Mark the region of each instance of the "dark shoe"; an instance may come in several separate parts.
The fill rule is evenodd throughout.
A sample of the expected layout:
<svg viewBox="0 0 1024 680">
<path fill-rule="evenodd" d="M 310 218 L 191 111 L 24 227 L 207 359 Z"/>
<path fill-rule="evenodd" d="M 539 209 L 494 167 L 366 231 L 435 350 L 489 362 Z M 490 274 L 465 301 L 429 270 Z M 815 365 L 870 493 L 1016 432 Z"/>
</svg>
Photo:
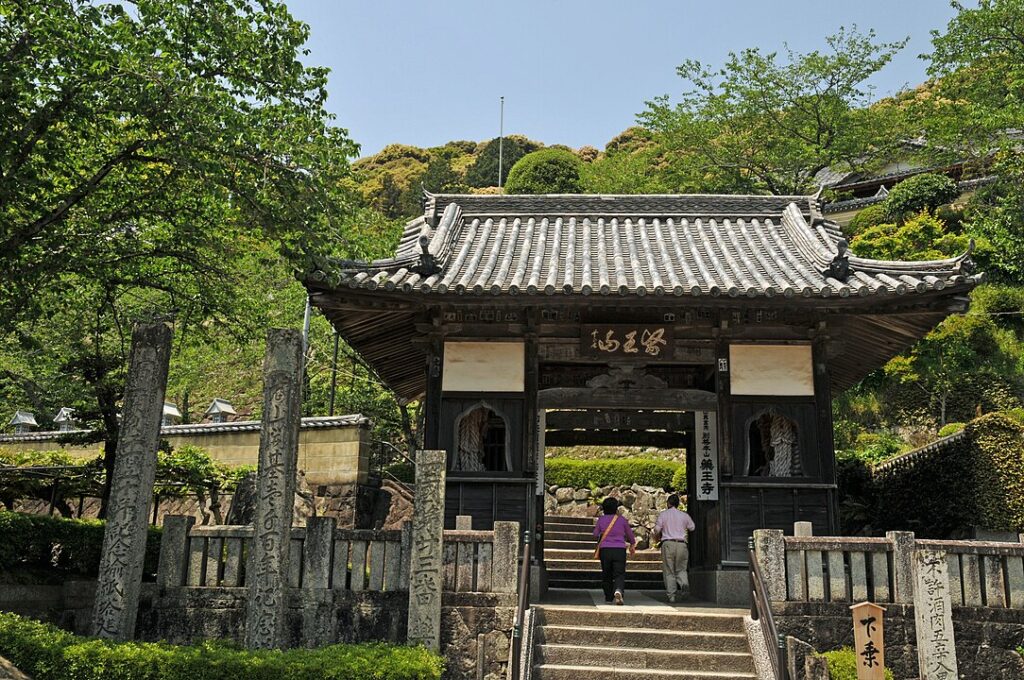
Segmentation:
<svg viewBox="0 0 1024 680">
<path fill-rule="evenodd" d="M 670 603 L 676 603 L 677 601 L 677 594 L 675 593 L 669 593 L 667 597 L 667 601 Z"/>
</svg>

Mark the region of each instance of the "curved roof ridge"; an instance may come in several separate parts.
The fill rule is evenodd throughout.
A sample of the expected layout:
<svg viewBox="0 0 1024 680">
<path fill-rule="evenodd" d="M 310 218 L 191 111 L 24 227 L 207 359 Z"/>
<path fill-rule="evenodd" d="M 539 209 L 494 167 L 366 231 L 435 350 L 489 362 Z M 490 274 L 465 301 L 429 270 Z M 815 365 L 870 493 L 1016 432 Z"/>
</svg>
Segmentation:
<svg viewBox="0 0 1024 680">
<path fill-rule="evenodd" d="M 973 273 L 974 264 L 971 256 L 975 247 L 974 239 L 971 239 L 966 251 L 959 255 L 949 258 L 930 260 L 903 261 L 885 260 L 858 257 L 853 255 L 849 257 L 850 265 L 858 270 L 873 273 L 892 271 L 899 271 L 903 273 L 919 273 L 927 275 L 944 274 L 969 274 Z"/>
<path fill-rule="evenodd" d="M 845 251 L 845 242 L 841 242 L 844 248 L 840 249 L 839 244 L 833 241 L 826 230 L 820 227 L 816 228 L 807 222 L 800 208 L 794 203 L 790 203 L 783 212 L 780 221 L 781 225 L 786 228 L 794 243 L 804 256 L 816 265 L 826 269 L 834 259 Z"/>
</svg>

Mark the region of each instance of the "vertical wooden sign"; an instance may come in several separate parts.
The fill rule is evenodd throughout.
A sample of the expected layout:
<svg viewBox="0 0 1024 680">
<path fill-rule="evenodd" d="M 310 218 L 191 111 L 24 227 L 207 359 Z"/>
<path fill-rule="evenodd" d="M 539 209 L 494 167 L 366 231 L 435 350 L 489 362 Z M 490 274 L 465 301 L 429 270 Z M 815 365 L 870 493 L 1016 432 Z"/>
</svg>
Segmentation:
<svg viewBox="0 0 1024 680">
<path fill-rule="evenodd" d="M 857 661 L 857 680 L 884 680 L 884 625 L 883 616 L 886 609 L 871 602 L 864 602 L 851 606 L 854 631 L 854 648 Z"/>
<path fill-rule="evenodd" d="M 716 413 L 707 411 L 696 411 L 695 415 L 696 425 L 696 500 L 701 501 L 717 501 L 719 496 L 718 447 L 716 421 Z"/>
</svg>

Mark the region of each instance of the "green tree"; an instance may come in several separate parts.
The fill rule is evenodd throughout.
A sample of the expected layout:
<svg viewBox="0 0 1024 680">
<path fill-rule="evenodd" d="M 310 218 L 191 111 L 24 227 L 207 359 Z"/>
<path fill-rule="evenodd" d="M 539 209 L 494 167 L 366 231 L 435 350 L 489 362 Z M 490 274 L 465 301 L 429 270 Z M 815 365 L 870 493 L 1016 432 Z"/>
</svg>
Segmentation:
<svg viewBox="0 0 1024 680">
<path fill-rule="evenodd" d="M 701 190 L 795 194 L 814 191 L 814 174 L 828 166 L 861 168 L 892 150 L 901 137 L 896 130 L 901 118 L 868 106 L 872 91 L 867 81 L 890 61 L 907 42 L 877 43 L 874 32 L 862 34 L 855 30 L 842 30 L 826 39 L 829 50 L 801 54 L 789 50 L 783 62 L 777 53 L 765 53 L 755 47 L 731 54 L 723 67 L 717 69 L 691 59 L 676 69 L 689 87 L 675 106 L 667 95 L 648 102 L 646 110 L 638 116 L 640 122 L 655 133 L 656 141 L 676 158 L 669 170 L 671 181 L 684 190 Z"/>
<path fill-rule="evenodd" d="M 348 159 L 358 150 L 324 109 L 327 70 L 301 64 L 308 29 L 274 0 L 212 0 L 200 4 L 183 0 L 135 0 L 123 3 L 94 3 L 66 0 L 42 3 L 0 0 L 0 54 L 5 55 L 0 87 L 0 268 L 0 318 L 4 323 L 0 374 L 4 386 L 43 396 L 56 385 L 105 438 L 105 466 L 110 473 L 116 453 L 117 417 L 132 323 L 159 318 L 173 323 L 179 338 L 230 326 L 245 314 L 247 257 L 265 244 L 287 257 L 291 270 L 308 242 L 321 251 L 348 253 L 341 226 L 349 210 Z"/>
<path fill-rule="evenodd" d="M 889 218 L 901 223 L 908 215 L 915 215 L 923 211 L 933 212 L 940 206 L 950 203 L 956 199 L 960 194 L 955 181 L 944 175 L 929 173 L 923 173 L 909 178 L 899 183 L 890 191 L 883 204 Z"/>
<path fill-rule="evenodd" d="M 926 212 L 921 213 L 901 224 L 891 223 L 880 224 L 866 228 L 852 240 L 851 246 L 855 253 L 862 257 L 886 260 L 906 260 L 939 259 L 960 255 L 968 249 L 970 237 L 966 235 L 949 233 L 942 220 Z M 987 252 L 987 244 L 981 242 L 980 248 Z"/>
<path fill-rule="evenodd" d="M 573 152 L 557 148 L 549 148 L 533 152 L 522 157 L 510 170 L 505 188 L 507 193 L 515 194 L 578 193 L 582 191 L 581 172 L 582 162 Z"/>
<path fill-rule="evenodd" d="M 469 186 L 480 188 L 498 186 L 499 139 L 495 138 L 483 144 L 477 154 L 475 161 L 466 170 L 466 182 Z M 502 165 L 502 177 L 506 179 L 512 167 L 521 158 L 527 154 L 540 149 L 543 145 L 520 135 L 508 135 L 500 144 L 500 153 Z"/>
</svg>

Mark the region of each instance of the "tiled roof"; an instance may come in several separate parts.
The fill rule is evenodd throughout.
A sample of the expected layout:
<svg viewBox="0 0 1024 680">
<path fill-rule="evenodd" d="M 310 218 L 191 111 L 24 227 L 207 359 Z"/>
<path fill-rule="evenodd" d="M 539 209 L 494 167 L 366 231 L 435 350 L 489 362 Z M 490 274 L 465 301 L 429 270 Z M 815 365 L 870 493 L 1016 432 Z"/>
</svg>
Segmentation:
<svg viewBox="0 0 1024 680">
<path fill-rule="evenodd" d="M 161 435 L 200 435 L 233 432 L 260 431 L 261 421 L 255 420 L 234 422 L 215 423 L 180 424 L 161 427 Z M 301 429 L 368 426 L 373 423 L 369 418 L 361 414 L 320 417 L 303 417 L 301 421 Z M 63 436 L 88 433 L 92 430 L 75 430 L 66 432 L 54 431 L 0 435 L 0 443 L 10 443 L 55 440 Z"/>
<path fill-rule="evenodd" d="M 922 293 L 976 283 L 968 253 L 944 261 L 890 262 L 858 258 L 850 254 L 837 224 L 824 219 L 815 197 L 796 196 L 642 195 L 429 195 L 425 215 L 409 223 L 394 258 L 369 262 L 319 263 L 309 274 L 310 283 L 369 291 L 445 296 L 560 295 L 786 297 L 819 298 Z"/>
</svg>

